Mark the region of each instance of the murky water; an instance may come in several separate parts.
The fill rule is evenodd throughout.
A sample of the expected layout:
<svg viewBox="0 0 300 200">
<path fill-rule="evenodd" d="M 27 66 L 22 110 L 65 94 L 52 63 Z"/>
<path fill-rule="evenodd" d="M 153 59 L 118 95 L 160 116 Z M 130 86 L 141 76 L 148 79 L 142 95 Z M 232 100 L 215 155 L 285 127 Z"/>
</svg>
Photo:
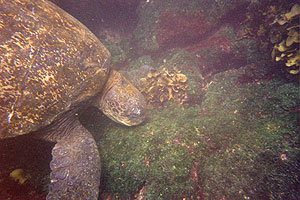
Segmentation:
<svg viewBox="0 0 300 200">
<path fill-rule="evenodd" d="M 300 97 L 299 80 L 299 27 L 300 5 L 297 1 L 293 1 L 195 0 L 184 1 L 180 0 L 98 0 L 85 1 L 53 0 L 54 3 L 87 26 L 108 50 L 111 55 L 111 68 L 119 71 L 136 86 L 146 99 L 147 117 L 142 124 L 129 127 L 113 122 L 94 106 L 88 107 L 79 116 L 81 123 L 94 136 L 101 159 L 101 179 L 98 199 L 142 199 L 157 200 L 161 199 L 200 200 L 219 199 L 225 200 L 240 199 L 271 200 L 300 199 L 299 180 L 299 101 Z M 51 153 L 54 143 L 34 138 L 30 135 L 0 139 L 0 199 L 45 199 L 48 192 Z M 8 3 L 0 0 L 0 29 L 11 30 L 0 36 L 1 79 L 0 108 L 1 119 L 7 119 L 6 115 L 10 114 L 8 121 L 10 125 L 17 113 L 14 109 L 24 92 L 14 93 L 15 103 L 7 107 L 8 95 L 13 94 L 7 89 L 17 67 L 26 67 L 18 57 L 13 61 L 6 59 L 9 54 L 31 47 L 30 41 L 21 42 L 14 34 L 15 27 L 11 24 L 5 24 Z M 23 9 L 31 9 L 33 18 L 38 15 L 38 9 L 28 6 Z M 26 74 L 23 81 L 31 80 L 26 88 L 36 81 Z M 7 46 L 6 40 L 15 40 L 16 47 Z M 92 56 L 87 62 L 92 69 L 95 65 Z M 23 169 L 22 173 L 15 175 L 10 174 L 17 169 Z M 45 40 L 42 35 L 37 40 L 42 45 Z M 74 54 L 80 52 L 79 41 Z M 45 56 L 45 62 L 55 58 Z M 86 104 L 90 104 L 91 100 L 86 96 Z M 72 45 L 65 41 L 66 49 Z M 95 81 L 90 85 L 97 86 L 99 82 Z M 80 34 L 71 37 L 77 38 L 81 38 Z M 32 54 L 24 57 L 31 59 Z M 70 95 L 77 93 L 71 90 Z M 93 93 L 87 96 L 98 96 Z M 85 72 L 83 68 L 78 74 Z M 7 128 L 1 126 L 1 131 Z M 51 19 L 46 16 L 44 20 Z"/>
</svg>

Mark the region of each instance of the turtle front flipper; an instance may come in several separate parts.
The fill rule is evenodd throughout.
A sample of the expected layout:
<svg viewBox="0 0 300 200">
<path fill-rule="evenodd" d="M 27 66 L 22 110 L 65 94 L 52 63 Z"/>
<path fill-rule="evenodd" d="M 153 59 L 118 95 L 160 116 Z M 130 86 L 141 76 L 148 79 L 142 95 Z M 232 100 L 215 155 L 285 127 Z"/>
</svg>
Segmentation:
<svg viewBox="0 0 300 200">
<path fill-rule="evenodd" d="M 59 140 L 52 151 L 52 160 L 49 167 L 51 168 L 49 192 L 47 196 L 47 200 L 66 199 L 87 200 L 98 199 L 100 180 L 100 156 L 94 139 L 90 132 L 82 126 L 78 120 L 72 123 L 72 128 L 68 127 L 64 137 Z"/>
</svg>

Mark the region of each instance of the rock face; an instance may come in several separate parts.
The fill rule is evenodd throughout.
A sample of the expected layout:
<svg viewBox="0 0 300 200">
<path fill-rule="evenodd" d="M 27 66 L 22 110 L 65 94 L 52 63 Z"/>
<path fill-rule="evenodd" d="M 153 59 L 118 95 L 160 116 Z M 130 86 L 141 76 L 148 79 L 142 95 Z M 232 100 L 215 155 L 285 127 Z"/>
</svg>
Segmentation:
<svg viewBox="0 0 300 200">
<path fill-rule="evenodd" d="M 236 14 L 235 18 L 237 18 L 239 13 L 236 9 L 245 9 L 245 2 L 237 0 L 213 1 L 168 1 L 169 0 L 161 2 L 159 1 L 141 2 L 137 10 L 139 18 L 139 22 L 135 32 L 139 47 L 145 50 L 156 50 L 160 48 L 166 49 L 174 47 L 191 45 L 198 41 L 204 40 L 212 33 L 219 29 L 221 24 L 229 22 L 229 12 L 235 10 Z"/>
<path fill-rule="evenodd" d="M 137 10 L 139 20 L 136 28 L 134 32 L 137 48 L 141 54 L 150 54 L 156 56 L 160 56 L 165 52 L 174 49 L 180 49 L 188 51 L 192 56 L 196 58 L 196 63 L 202 72 L 220 71 L 224 71 L 229 68 L 227 66 L 237 68 L 249 63 L 261 56 L 257 51 L 257 45 L 254 39 L 237 40 L 236 36 L 236 32 L 239 28 L 239 24 L 246 18 L 245 14 L 249 3 L 244 1 L 235 0 L 215 1 L 191 1 L 164 1 L 162 2 L 154 1 L 150 3 L 144 2 L 140 4 Z"/>
<path fill-rule="evenodd" d="M 171 107 L 151 111 L 146 124 L 130 130 L 108 124 L 103 127 L 105 133 L 99 143 L 104 164 L 103 169 L 106 183 L 105 190 L 111 194 L 125 198 L 129 196 L 143 186 L 145 186 L 145 196 L 150 199 L 216 199 L 238 199 L 246 197 L 252 199 L 264 199 L 271 194 L 280 195 L 287 199 L 297 195 L 297 184 L 293 177 L 297 174 L 297 156 L 300 152 L 294 145 L 299 139 L 297 124 L 300 92 L 298 85 L 274 80 L 270 81 L 256 76 L 258 72 L 255 68 L 246 67 L 236 70 L 230 70 L 214 75 L 200 106 L 195 105 L 185 106 L 184 109 Z M 274 183 L 277 177 L 281 182 Z"/>
</svg>

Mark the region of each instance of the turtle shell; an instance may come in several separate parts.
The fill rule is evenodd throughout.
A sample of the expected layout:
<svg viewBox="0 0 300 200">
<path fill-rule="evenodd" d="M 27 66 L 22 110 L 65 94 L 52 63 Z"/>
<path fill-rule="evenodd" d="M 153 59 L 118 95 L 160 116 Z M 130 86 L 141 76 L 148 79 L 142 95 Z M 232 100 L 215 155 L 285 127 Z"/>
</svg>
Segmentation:
<svg viewBox="0 0 300 200">
<path fill-rule="evenodd" d="M 48 124 L 59 114 L 69 109 L 70 105 L 88 99 L 101 91 L 107 79 L 109 73 L 110 59 L 110 53 L 92 33 L 83 25 L 77 20 L 52 3 L 44 0 L 0 0 L 0 57 L 1 61 L 0 74 L 0 138 L 28 133 Z"/>
</svg>

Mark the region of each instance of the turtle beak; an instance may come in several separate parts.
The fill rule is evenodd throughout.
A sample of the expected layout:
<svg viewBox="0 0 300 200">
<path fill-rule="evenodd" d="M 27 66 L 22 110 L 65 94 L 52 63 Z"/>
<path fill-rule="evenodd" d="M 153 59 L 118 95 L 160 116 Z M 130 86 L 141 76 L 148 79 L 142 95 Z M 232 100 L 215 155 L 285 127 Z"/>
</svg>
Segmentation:
<svg viewBox="0 0 300 200">
<path fill-rule="evenodd" d="M 129 119 L 127 123 L 125 120 L 122 123 L 128 126 L 131 126 L 140 124 L 145 120 L 146 114 L 145 106 L 144 106 L 137 104 L 132 106 L 130 107 L 132 107 L 131 111 L 128 112 L 126 118 Z"/>
</svg>

